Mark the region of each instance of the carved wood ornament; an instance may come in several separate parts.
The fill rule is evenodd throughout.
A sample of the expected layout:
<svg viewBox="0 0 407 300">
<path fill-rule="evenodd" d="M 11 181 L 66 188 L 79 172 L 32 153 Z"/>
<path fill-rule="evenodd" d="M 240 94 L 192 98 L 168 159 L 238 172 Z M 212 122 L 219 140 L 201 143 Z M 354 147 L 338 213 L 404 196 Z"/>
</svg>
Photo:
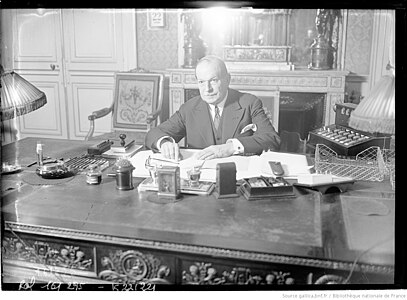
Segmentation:
<svg viewBox="0 0 407 300">
<path fill-rule="evenodd" d="M 92 271 L 93 269 L 93 263 L 92 259 L 87 259 L 84 251 L 83 251 L 77 246 L 66 245 L 58 247 L 48 243 L 36 241 L 32 248 L 24 244 L 15 238 L 4 237 L 2 251 L 4 259 L 16 260 L 48 265 L 58 267 L 81 270 Z"/>
<path fill-rule="evenodd" d="M 289 285 L 294 284 L 294 278 L 292 278 L 288 272 L 276 271 L 271 271 L 265 276 L 261 276 L 256 274 L 252 274 L 252 271 L 248 268 L 240 267 L 236 267 L 229 271 L 224 271 L 220 273 L 213 267 L 211 263 L 197 262 L 190 266 L 188 271 L 182 271 L 182 278 L 183 284 L 200 285 L 220 285 L 224 284 L 245 285 Z"/>
<path fill-rule="evenodd" d="M 109 257 L 101 257 L 101 264 L 105 269 L 98 274 L 98 277 L 104 280 L 117 282 L 120 283 L 135 283 L 141 281 L 155 283 L 168 284 L 169 282 L 163 278 L 169 276 L 170 270 L 167 266 L 161 265 L 159 260 L 155 256 L 148 254 L 144 254 L 138 251 L 131 250 L 123 252 L 122 250 L 117 250 L 117 251 L 109 253 Z"/>
</svg>

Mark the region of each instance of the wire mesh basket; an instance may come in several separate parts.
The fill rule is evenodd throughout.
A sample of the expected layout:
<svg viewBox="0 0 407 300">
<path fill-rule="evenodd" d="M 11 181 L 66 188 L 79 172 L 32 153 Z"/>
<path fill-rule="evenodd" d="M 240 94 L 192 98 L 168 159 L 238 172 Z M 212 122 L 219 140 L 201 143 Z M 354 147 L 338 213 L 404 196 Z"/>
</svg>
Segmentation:
<svg viewBox="0 0 407 300">
<path fill-rule="evenodd" d="M 344 177 L 350 177 L 356 180 L 375 181 L 383 181 L 387 170 L 383 159 L 383 155 L 381 149 L 375 146 L 370 147 L 357 154 L 355 158 L 347 157 L 344 158 L 327 146 L 323 144 L 317 144 L 315 152 L 315 168 L 317 173 L 328 174 Z"/>
<path fill-rule="evenodd" d="M 389 176 L 391 185 L 394 191 L 395 187 L 395 150 L 393 149 L 382 149 L 383 156 L 383 160 L 385 164 L 385 175 L 388 176 Z"/>
</svg>

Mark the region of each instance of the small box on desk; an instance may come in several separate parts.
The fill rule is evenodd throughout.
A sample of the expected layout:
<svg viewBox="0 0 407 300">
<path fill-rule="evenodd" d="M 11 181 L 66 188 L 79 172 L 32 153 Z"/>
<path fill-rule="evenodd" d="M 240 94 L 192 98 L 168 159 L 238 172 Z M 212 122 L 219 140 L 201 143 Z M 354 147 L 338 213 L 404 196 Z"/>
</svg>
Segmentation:
<svg viewBox="0 0 407 300">
<path fill-rule="evenodd" d="M 357 105 L 358 104 L 350 103 L 339 103 L 335 104 L 335 124 L 337 125 L 348 126 L 351 113 L 356 109 Z"/>
<path fill-rule="evenodd" d="M 316 174 L 302 174 L 298 175 L 297 179 L 298 183 L 303 184 L 307 184 L 311 185 L 322 184 L 330 182 L 331 183 L 333 179 L 331 174 L 320 174 L 314 173 Z"/>
<path fill-rule="evenodd" d="M 108 140 L 104 140 L 106 141 L 102 141 L 88 147 L 87 152 L 91 155 L 100 155 L 105 152 L 109 150 L 111 147 L 112 142 Z"/>
<path fill-rule="evenodd" d="M 290 184 L 282 177 L 272 178 L 274 177 L 258 177 L 254 178 L 244 179 L 240 189 L 244 197 L 248 200 L 259 200 L 277 198 L 290 198 L 295 197 L 292 184 Z"/>
<path fill-rule="evenodd" d="M 355 156 L 359 153 L 368 148 L 374 146 L 381 148 L 389 148 L 390 144 L 390 136 L 377 136 L 340 125 L 333 124 L 331 125 L 322 127 L 318 129 L 314 130 L 309 133 L 309 140 L 308 144 L 316 145 L 317 144 L 323 144 L 334 150 L 337 154 L 345 156 Z"/>
</svg>

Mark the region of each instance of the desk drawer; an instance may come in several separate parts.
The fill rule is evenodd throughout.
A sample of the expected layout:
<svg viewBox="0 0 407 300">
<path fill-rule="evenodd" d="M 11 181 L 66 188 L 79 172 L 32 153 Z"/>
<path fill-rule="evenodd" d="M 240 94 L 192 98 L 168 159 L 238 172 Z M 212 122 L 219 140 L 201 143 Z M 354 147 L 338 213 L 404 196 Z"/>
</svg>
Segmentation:
<svg viewBox="0 0 407 300">
<path fill-rule="evenodd" d="M 203 258 L 196 258 L 192 259 L 183 259 L 181 263 L 182 275 L 182 283 L 195 285 L 199 284 L 220 285 L 291 285 L 295 284 L 300 285 L 312 284 L 320 277 L 325 274 L 326 270 L 289 264 L 279 264 L 254 262 L 235 260 L 222 260 Z M 345 272 L 339 272 L 335 276 L 331 276 L 338 284 L 345 279 Z"/>
<path fill-rule="evenodd" d="M 9 283 L 30 282 L 33 278 L 37 282 L 63 279 L 63 283 L 89 283 L 108 284 L 112 287 L 116 284 L 139 283 L 157 284 L 212 285 L 295 285 L 341 283 L 392 283 L 394 279 L 392 269 L 378 266 L 354 266 L 350 263 L 279 255 L 254 253 L 214 248 L 173 244 L 157 247 L 161 242 L 143 241 L 93 234 L 86 234 L 80 239 L 72 233 L 65 237 L 57 237 L 48 235 L 14 231 L 14 234 L 7 230 L 4 235 L 2 252 L 3 260 L 4 282 Z"/>
<path fill-rule="evenodd" d="M 343 284 L 394 283 L 393 273 L 381 274 L 373 272 L 369 273 L 359 270 L 344 270 L 338 269 L 338 264 L 333 263 L 333 268 L 324 268 L 316 264 L 314 267 L 293 263 L 295 261 L 302 260 L 306 261 L 307 259 L 285 257 L 285 263 L 264 263 L 253 261 L 249 261 L 234 259 L 228 260 L 203 257 L 188 257 L 181 260 L 180 265 L 180 269 L 182 273 L 182 284 L 193 285 L 256 285 L 269 286 L 278 285 Z"/>
<path fill-rule="evenodd" d="M 4 262 L 18 267 L 22 267 L 34 270 L 34 276 L 38 278 L 46 278 L 45 274 L 66 274 L 77 277 L 96 277 L 96 249 L 93 245 L 71 241 L 63 241 L 43 236 L 33 236 L 25 234 L 19 234 L 16 236 L 6 232 L 3 238 L 3 242 L 2 253 Z"/>
<path fill-rule="evenodd" d="M 2 257 L 5 264 L 4 271 L 8 278 L 4 278 L 7 283 L 18 283 L 22 281 L 39 283 L 52 281 L 66 283 L 71 281 L 86 283 L 103 283 L 101 284 L 148 282 L 156 284 L 164 284 L 175 283 L 175 257 L 157 250 L 144 249 L 123 245 L 115 245 L 92 241 L 83 241 L 39 235 L 34 235 L 23 233 L 11 233 L 6 231 L 3 238 Z"/>
</svg>

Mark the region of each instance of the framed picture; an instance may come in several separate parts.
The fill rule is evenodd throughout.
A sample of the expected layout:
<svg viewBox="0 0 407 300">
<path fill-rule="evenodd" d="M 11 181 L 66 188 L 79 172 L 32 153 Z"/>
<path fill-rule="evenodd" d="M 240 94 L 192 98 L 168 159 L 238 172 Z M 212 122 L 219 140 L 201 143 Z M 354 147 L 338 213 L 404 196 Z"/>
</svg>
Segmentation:
<svg viewBox="0 0 407 300">
<path fill-rule="evenodd" d="M 114 106 L 113 121 L 113 128 L 121 130 L 146 131 L 150 128 L 147 123 L 147 117 L 156 111 L 157 107 L 161 104 L 163 96 L 163 86 L 164 74 L 155 73 L 120 72 L 115 74 Z"/>
<path fill-rule="evenodd" d="M 181 190 L 180 181 L 180 171 L 179 167 L 164 166 L 157 169 L 158 185 L 158 191 L 157 196 L 171 197 L 177 200 L 180 196 L 180 188 Z"/>
<path fill-rule="evenodd" d="M 147 19 L 148 29 L 162 29 L 166 27 L 166 17 L 165 10 L 163 9 L 151 9 L 147 11 Z"/>
</svg>

